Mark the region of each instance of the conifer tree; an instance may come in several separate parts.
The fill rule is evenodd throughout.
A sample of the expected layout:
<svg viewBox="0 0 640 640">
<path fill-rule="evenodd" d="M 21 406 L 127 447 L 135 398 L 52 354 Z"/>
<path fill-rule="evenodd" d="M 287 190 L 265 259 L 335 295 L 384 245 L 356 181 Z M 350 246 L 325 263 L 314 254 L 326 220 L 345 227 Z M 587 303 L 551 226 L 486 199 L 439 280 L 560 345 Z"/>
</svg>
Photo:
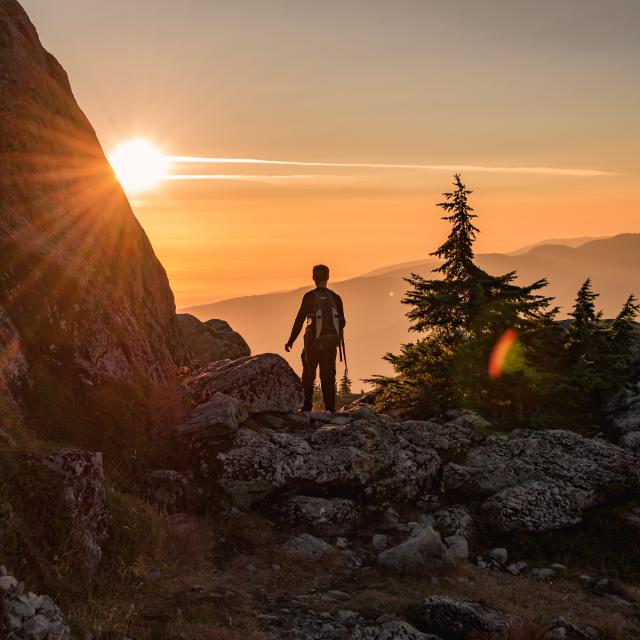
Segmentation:
<svg viewBox="0 0 640 640">
<path fill-rule="evenodd" d="M 339 391 L 340 395 L 345 396 L 343 395 L 348 395 L 352 393 L 351 388 L 352 390 L 352 382 L 348 375 L 346 368 L 340 380 Z"/>
<path fill-rule="evenodd" d="M 639 330 L 636 319 L 640 311 L 640 305 L 635 296 L 631 294 L 614 320 L 611 327 L 612 337 L 616 342 L 621 350 L 627 350 L 632 343 L 640 338 Z"/>
<path fill-rule="evenodd" d="M 572 414 L 574 423 L 586 420 L 597 428 L 604 420 L 604 410 L 607 399 L 631 378 L 632 371 L 631 344 L 640 337 L 635 319 L 640 309 L 633 294 L 629 297 L 616 317 L 613 321 L 603 321 L 602 312 L 596 310 L 595 302 L 599 295 L 592 290 L 591 280 L 587 279 L 583 284 L 577 294 L 565 343 L 567 354 L 567 375 L 571 392 L 567 397 L 567 413 Z"/>
<path fill-rule="evenodd" d="M 614 391 L 627 383 L 633 378 L 634 362 L 634 345 L 640 344 L 640 328 L 636 321 L 640 311 L 640 307 L 635 296 L 631 294 L 616 317 L 611 324 L 607 334 L 608 350 L 608 366 L 610 385 Z"/>
<path fill-rule="evenodd" d="M 441 279 L 427 279 L 414 273 L 406 280 L 411 287 L 401 302 L 411 307 L 407 315 L 411 321 L 411 329 L 422 335 L 416 343 L 404 345 L 398 355 L 388 354 L 385 359 L 391 363 L 397 374 L 396 378 L 378 377 L 372 380 L 382 386 L 380 404 L 384 407 L 398 407 L 412 414 L 429 415 L 460 406 L 490 410 L 500 405 L 507 408 L 518 402 L 520 414 L 524 412 L 523 402 L 534 403 L 536 394 L 524 392 L 522 387 L 528 385 L 527 378 L 543 376 L 537 369 L 537 357 L 546 358 L 551 333 L 556 329 L 553 319 L 558 309 L 550 306 L 552 299 L 538 293 L 548 284 L 544 278 L 524 287 L 514 284 L 517 274 L 513 272 L 498 276 L 489 275 L 475 263 L 473 246 L 479 229 L 473 224 L 476 216 L 468 200 L 471 193 L 457 173 L 453 181 L 454 189 L 444 194 L 445 200 L 437 205 L 445 211 L 444 220 L 450 223 L 451 230 L 447 239 L 432 255 L 441 259 L 443 263 L 433 271 L 441 275 Z M 520 337 L 520 370 L 506 381 L 491 384 L 486 373 L 490 353 L 497 340 L 508 329 L 518 330 Z"/>
<path fill-rule="evenodd" d="M 567 344 L 570 351 L 574 351 L 579 355 L 589 349 L 587 343 L 592 341 L 601 331 L 601 313 L 596 312 L 595 301 L 600 295 L 592 291 L 591 279 L 587 278 L 578 291 L 571 315 L 572 320 L 569 331 Z"/>
</svg>

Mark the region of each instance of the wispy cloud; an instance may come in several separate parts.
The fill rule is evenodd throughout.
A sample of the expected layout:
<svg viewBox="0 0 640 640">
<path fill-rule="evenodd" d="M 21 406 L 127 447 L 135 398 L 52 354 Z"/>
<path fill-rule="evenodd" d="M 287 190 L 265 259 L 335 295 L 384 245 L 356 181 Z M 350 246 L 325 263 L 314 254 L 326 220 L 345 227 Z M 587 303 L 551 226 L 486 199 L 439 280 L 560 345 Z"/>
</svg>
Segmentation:
<svg viewBox="0 0 640 640">
<path fill-rule="evenodd" d="M 329 176 L 321 174 L 293 174 L 279 175 L 257 174 L 173 174 L 165 176 L 164 180 L 175 181 L 190 181 L 188 180 L 205 181 L 209 180 L 216 181 L 240 181 L 276 183 L 278 182 L 315 180 L 330 179 L 345 179 L 345 176 Z"/>
<path fill-rule="evenodd" d="M 202 157 L 194 156 L 167 156 L 167 160 L 175 164 L 224 164 L 269 165 L 307 167 L 404 170 L 415 170 L 455 172 L 460 171 L 494 173 L 505 173 L 558 176 L 591 177 L 613 175 L 612 172 L 594 169 L 586 169 L 530 166 L 518 167 L 471 165 L 457 165 L 374 163 L 318 162 L 291 160 L 281 160 L 245 158 Z M 239 176 L 227 176 L 223 178 L 224 174 L 219 174 L 211 179 L 243 179 Z M 208 179 L 201 175 L 188 177 L 186 176 L 179 179 Z M 244 179 L 257 179 L 261 176 L 251 176 Z M 275 178 L 285 179 L 290 176 L 275 176 Z M 313 176 L 305 175 L 305 179 Z"/>
</svg>

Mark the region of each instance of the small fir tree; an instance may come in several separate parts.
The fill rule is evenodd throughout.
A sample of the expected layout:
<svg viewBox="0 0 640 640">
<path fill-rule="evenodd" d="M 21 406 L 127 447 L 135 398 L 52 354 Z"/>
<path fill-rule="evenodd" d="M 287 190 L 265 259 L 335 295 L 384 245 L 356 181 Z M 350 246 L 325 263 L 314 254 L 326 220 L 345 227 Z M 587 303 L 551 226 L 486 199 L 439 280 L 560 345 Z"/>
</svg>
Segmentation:
<svg viewBox="0 0 640 640">
<path fill-rule="evenodd" d="M 340 380 L 339 389 L 339 394 L 342 396 L 349 395 L 353 392 L 351 391 L 352 387 L 352 380 L 348 377 L 348 372 L 346 368 Z"/>
</svg>

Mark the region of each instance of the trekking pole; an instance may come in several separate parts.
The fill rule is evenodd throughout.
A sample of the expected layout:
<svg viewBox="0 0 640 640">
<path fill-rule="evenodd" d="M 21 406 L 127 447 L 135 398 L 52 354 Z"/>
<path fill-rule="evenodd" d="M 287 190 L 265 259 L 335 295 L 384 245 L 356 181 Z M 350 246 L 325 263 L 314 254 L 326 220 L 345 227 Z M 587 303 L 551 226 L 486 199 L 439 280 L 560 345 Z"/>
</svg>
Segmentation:
<svg viewBox="0 0 640 640">
<path fill-rule="evenodd" d="M 344 334 L 342 334 L 341 339 L 341 350 L 343 355 L 345 368 L 345 372 L 348 376 L 348 365 L 347 360 L 346 347 L 344 338 Z"/>
</svg>

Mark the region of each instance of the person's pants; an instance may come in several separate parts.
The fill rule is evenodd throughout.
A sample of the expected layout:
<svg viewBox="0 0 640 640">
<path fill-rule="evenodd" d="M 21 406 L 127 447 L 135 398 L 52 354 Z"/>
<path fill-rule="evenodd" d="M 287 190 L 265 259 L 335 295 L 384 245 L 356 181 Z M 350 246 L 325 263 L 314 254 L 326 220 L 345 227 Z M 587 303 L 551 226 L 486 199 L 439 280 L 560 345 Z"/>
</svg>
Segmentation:
<svg viewBox="0 0 640 640">
<path fill-rule="evenodd" d="M 313 407 L 313 395 L 316 372 L 319 365 L 321 387 L 326 411 L 334 412 L 336 405 L 336 368 L 337 346 L 333 344 L 308 344 L 302 353 L 303 371 L 302 379 L 304 391 L 303 411 L 311 411 Z"/>
</svg>

